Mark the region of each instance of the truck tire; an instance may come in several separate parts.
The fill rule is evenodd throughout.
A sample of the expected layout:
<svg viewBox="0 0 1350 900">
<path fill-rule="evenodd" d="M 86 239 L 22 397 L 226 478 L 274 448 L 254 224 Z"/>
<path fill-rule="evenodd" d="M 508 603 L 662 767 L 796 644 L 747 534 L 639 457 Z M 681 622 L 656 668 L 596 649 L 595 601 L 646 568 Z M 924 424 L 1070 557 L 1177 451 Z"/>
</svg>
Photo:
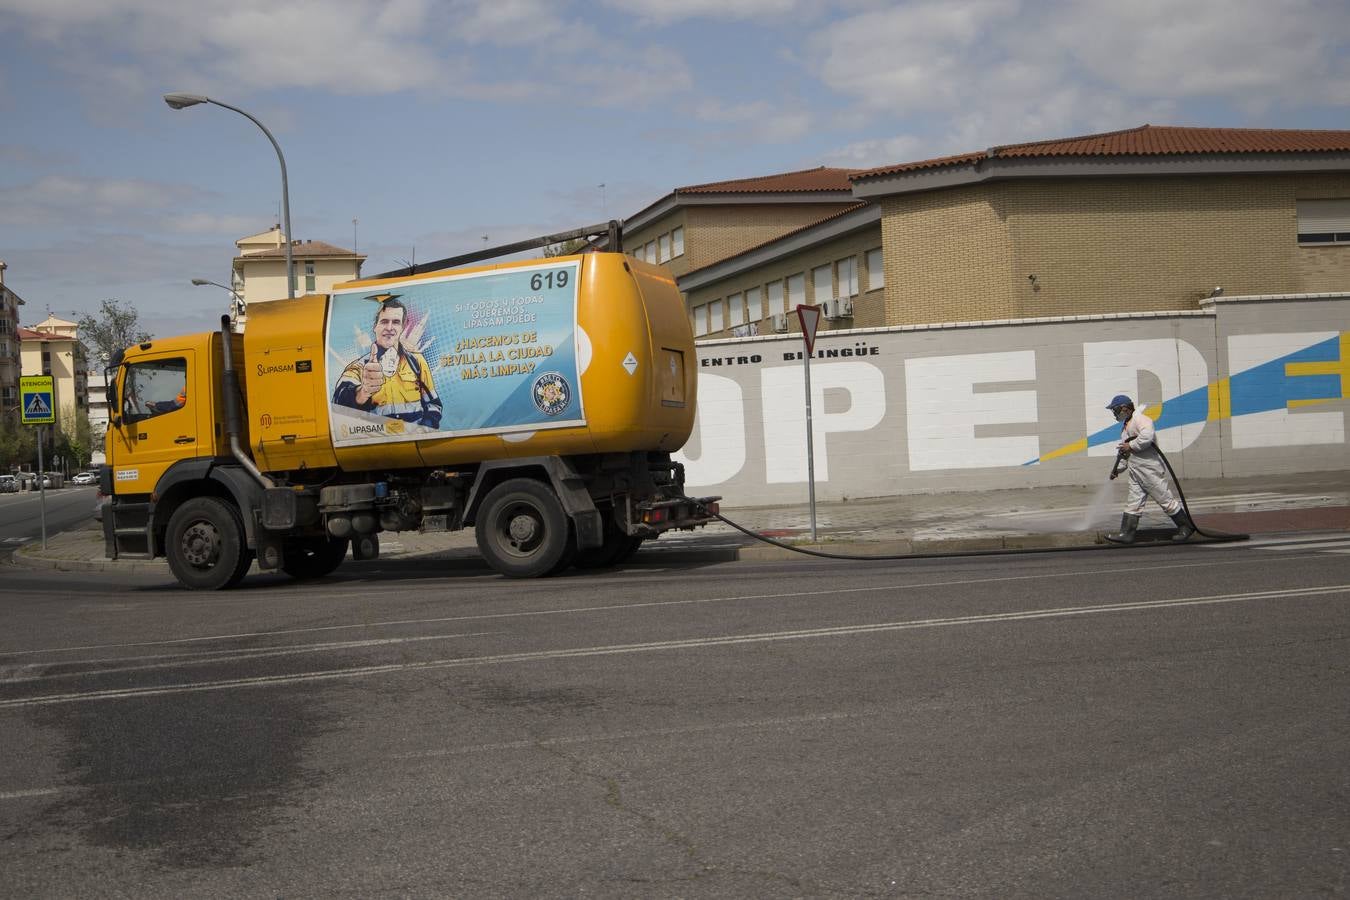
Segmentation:
<svg viewBox="0 0 1350 900">
<path fill-rule="evenodd" d="M 332 572 L 345 560 L 349 545 L 349 539 L 342 538 L 310 537 L 294 539 L 286 542 L 281 569 L 287 574 L 301 580 L 319 578 Z"/>
<path fill-rule="evenodd" d="M 476 517 L 476 541 L 481 554 L 494 570 L 509 577 L 530 578 L 552 574 L 567 563 L 571 524 L 552 488 L 542 482 L 518 477 L 499 484 L 487 494 Z"/>
<path fill-rule="evenodd" d="M 600 510 L 603 521 L 603 542 L 600 546 L 578 551 L 574 561 L 575 567 L 579 569 L 593 569 L 610 567 L 627 558 L 636 547 L 632 542 L 641 542 L 641 538 L 630 538 L 625 532 L 621 531 L 614 521 L 612 508 L 606 506 Z"/>
<path fill-rule="evenodd" d="M 194 590 L 217 590 L 233 587 L 243 578 L 253 559 L 246 546 L 243 523 L 238 512 L 232 504 L 215 497 L 198 497 L 185 502 L 171 515 L 166 534 L 165 554 L 172 573 L 184 587 Z"/>
</svg>

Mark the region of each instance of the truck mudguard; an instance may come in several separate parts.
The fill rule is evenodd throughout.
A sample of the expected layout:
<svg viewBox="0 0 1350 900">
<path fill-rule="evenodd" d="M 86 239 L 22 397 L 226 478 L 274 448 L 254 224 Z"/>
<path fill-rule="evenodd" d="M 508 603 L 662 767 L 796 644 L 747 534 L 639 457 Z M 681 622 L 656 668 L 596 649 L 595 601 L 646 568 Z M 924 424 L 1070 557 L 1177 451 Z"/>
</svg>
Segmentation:
<svg viewBox="0 0 1350 900">
<path fill-rule="evenodd" d="M 160 518 L 153 509 L 168 500 L 177 501 L 175 494 L 186 492 L 186 496 L 198 496 L 203 492 L 191 486 L 202 481 L 211 481 L 222 485 L 238 507 L 245 526 L 247 546 L 252 547 L 256 545 L 254 510 L 260 506 L 263 488 L 233 460 L 207 457 L 196 457 L 175 462 L 156 483 L 155 494 L 159 499 L 152 507 L 152 517 Z"/>
<path fill-rule="evenodd" d="M 553 456 L 486 461 L 480 467 L 466 502 L 465 524 L 472 524 L 475 519 L 481 493 L 486 493 L 483 486 L 497 484 L 501 479 L 495 475 L 502 470 L 511 470 L 537 467 L 544 469 L 567 514 L 571 517 L 576 529 L 576 545 L 579 550 L 600 546 L 603 541 L 603 521 L 586 488 L 585 481 L 564 458 Z"/>
</svg>

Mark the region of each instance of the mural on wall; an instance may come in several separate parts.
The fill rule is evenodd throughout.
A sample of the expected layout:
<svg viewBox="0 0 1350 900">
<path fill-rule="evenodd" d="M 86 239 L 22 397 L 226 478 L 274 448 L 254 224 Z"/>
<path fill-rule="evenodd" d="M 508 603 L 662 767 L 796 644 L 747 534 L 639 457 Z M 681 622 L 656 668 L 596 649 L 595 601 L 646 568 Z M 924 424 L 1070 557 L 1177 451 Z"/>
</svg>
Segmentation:
<svg viewBox="0 0 1350 900">
<path fill-rule="evenodd" d="M 1117 392 L 1134 396 L 1157 421 L 1160 444 L 1198 477 L 1346 468 L 1345 421 L 1350 395 L 1350 332 L 1325 326 L 1346 321 L 1347 300 L 1277 303 L 1175 315 L 950 327 L 882 329 L 820 336 L 811 367 L 812 425 L 817 493 L 828 498 L 1034 485 L 1089 483 L 1100 475 L 1096 457 L 1113 455 L 1118 429 L 1103 405 Z M 805 385 L 799 339 L 764 338 L 700 344 L 699 409 L 695 435 L 677 458 L 686 464 L 688 485 L 718 491 L 740 504 L 795 502 L 807 479 Z"/>
<path fill-rule="evenodd" d="M 1344 416 L 1339 413 L 1298 413 L 1292 411 L 1350 397 L 1350 331 L 1231 336 L 1228 342 L 1230 368 L 1240 368 L 1233 375 L 1208 382 L 1204 359 L 1196 348 L 1181 341 L 1139 341 L 1100 345 L 1108 354 L 1120 352 L 1133 361 L 1124 367 L 1090 353 L 1086 358 L 1101 362 L 1084 373 L 1089 384 L 1087 418 L 1090 423 L 1096 410 L 1089 404 L 1093 397 L 1111 395 L 1112 385 L 1126 385 L 1118 391 L 1138 397 L 1137 373 L 1141 367 L 1163 377 L 1175 372 L 1168 398 L 1144 411 L 1154 420 L 1165 450 L 1181 450 L 1193 443 L 1206 423 L 1228 419 L 1234 449 L 1344 443 Z M 1023 463 L 1031 466 L 1084 451 L 1097 456 L 1114 454 L 1121 428 L 1114 422 L 1080 440 Z M 1176 344 L 1170 359 L 1165 347 Z"/>
</svg>

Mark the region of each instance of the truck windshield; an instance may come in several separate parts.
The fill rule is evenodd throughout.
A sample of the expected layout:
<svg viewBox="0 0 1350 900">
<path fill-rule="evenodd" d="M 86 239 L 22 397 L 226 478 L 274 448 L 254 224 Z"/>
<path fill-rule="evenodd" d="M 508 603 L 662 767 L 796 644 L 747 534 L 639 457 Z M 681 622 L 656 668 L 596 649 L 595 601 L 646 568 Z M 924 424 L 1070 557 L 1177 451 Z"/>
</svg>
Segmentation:
<svg viewBox="0 0 1350 900">
<path fill-rule="evenodd" d="M 129 422 L 135 422 L 174 412 L 182 408 L 186 402 L 186 360 L 182 358 L 173 358 L 136 363 L 128 367 L 124 385 L 123 418 Z"/>
</svg>

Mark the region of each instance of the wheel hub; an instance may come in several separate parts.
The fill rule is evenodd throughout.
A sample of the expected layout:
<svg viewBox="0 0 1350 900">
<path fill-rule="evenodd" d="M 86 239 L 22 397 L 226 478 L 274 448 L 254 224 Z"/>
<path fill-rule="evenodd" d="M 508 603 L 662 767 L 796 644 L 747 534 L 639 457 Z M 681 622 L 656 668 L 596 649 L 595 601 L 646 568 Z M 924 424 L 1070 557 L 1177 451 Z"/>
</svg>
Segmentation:
<svg viewBox="0 0 1350 900">
<path fill-rule="evenodd" d="M 184 558 L 191 565 L 199 567 L 210 565 L 218 559 L 220 548 L 219 532 L 207 522 L 196 522 L 185 530 L 182 540 Z"/>
<path fill-rule="evenodd" d="M 533 540 L 538 532 L 539 523 L 534 517 L 526 514 L 517 514 L 511 518 L 508 527 L 511 542 L 516 545 L 524 544 Z"/>
</svg>

